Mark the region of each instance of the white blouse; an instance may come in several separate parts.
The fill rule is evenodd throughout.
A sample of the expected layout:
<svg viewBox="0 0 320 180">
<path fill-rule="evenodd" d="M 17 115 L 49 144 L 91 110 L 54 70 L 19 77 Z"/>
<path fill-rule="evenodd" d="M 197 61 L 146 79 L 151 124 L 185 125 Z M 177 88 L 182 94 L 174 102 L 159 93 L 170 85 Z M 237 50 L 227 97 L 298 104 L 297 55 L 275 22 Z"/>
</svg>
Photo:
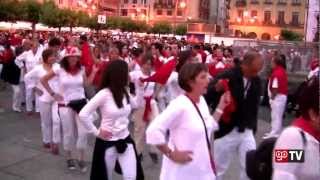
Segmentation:
<svg viewBox="0 0 320 180">
<path fill-rule="evenodd" d="M 320 143 L 312 136 L 306 132 L 304 132 L 306 138 L 306 142 L 304 146 L 304 144 L 300 132 L 298 132 L 302 130 L 297 127 L 288 127 L 282 132 L 275 145 L 275 149 L 286 149 L 288 150 L 293 149 L 297 149 L 304 150 L 304 163 L 276 163 L 273 156 L 273 180 L 320 180 Z"/>
<path fill-rule="evenodd" d="M 66 104 L 70 102 L 72 100 L 83 99 L 87 97 L 85 97 L 84 82 L 84 78 L 85 73 L 84 69 L 81 69 L 77 74 L 73 75 L 67 72 L 60 66 L 55 66 L 54 68 L 53 66 L 53 71 L 58 78 L 60 84 L 59 85 L 60 89 L 58 93 L 63 96 L 63 102 Z"/>
<path fill-rule="evenodd" d="M 141 70 L 137 70 L 139 71 L 133 71 L 129 73 L 131 82 L 133 82 L 135 84 L 135 88 L 138 88 L 140 83 L 140 78 L 146 78 L 150 76 L 148 76 L 143 74 Z M 155 83 L 153 82 L 145 82 L 143 86 L 144 96 L 145 97 L 152 96 L 154 93 L 155 87 Z"/>
<path fill-rule="evenodd" d="M 163 159 L 160 177 L 161 180 L 174 180 L 178 179 L 189 180 L 199 179 L 204 180 L 214 180 L 215 176 L 211 168 L 209 154 L 206 139 L 205 132 L 202 121 L 197 111 L 191 101 L 184 95 L 179 95 L 176 99 L 172 100 L 166 109 L 158 116 L 153 120 L 147 129 L 146 134 L 146 140 L 148 144 L 157 145 L 166 144 L 166 133 L 168 129 L 170 133 L 168 144 L 168 147 L 173 150 L 175 146 L 178 150 L 187 151 L 192 151 L 192 161 L 182 165 L 175 162 L 164 156 Z M 205 122 L 209 137 L 212 132 L 218 128 L 218 124 L 209 113 L 208 105 L 202 96 L 197 104 L 205 121 Z"/>
<path fill-rule="evenodd" d="M 40 81 L 40 79 L 48 73 L 45 69 L 44 70 L 43 64 L 40 64 L 35 67 L 30 71 L 26 74 L 24 79 L 27 85 L 27 88 L 32 88 L 36 87 L 42 91 L 43 93 L 39 98 L 40 101 L 45 102 L 53 102 L 54 100 L 53 98 L 47 91 L 43 86 Z M 59 88 L 59 82 L 57 77 L 53 77 L 55 78 L 50 79 L 48 83 L 53 92 L 58 92 Z M 53 68 L 60 65 L 57 64 L 54 64 L 53 67 Z"/>
<path fill-rule="evenodd" d="M 17 57 L 16 58 L 15 62 L 18 67 L 21 68 L 25 66 L 27 72 L 31 71 L 35 66 L 41 63 L 42 59 L 42 55 L 43 49 L 39 46 L 38 50 L 37 51 L 35 55 L 32 50 L 26 51 L 22 53 L 22 54 Z"/>
<path fill-rule="evenodd" d="M 134 98 L 130 96 L 129 104 L 126 99 L 127 98 L 123 98 L 123 107 L 119 109 L 115 102 L 111 91 L 107 88 L 106 88 L 99 91 L 83 108 L 79 113 L 80 121 L 88 131 L 96 136 L 99 134 L 98 128 L 94 125 L 92 121 L 89 120 L 90 115 L 98 109 L 100 110 L 102 118 L 99 129 L 107 130 L 112 133 L 112 137 L 109 141 L 115 141 L 126 138 L 129 134 L 128 126 L 129 124 L 129 120 L 128 118 L 133 108 L 138 108 L 140 105 L 143 98 L 143 93 L 141 89 L 137 89 L 137 94 Z"/>
</svg>

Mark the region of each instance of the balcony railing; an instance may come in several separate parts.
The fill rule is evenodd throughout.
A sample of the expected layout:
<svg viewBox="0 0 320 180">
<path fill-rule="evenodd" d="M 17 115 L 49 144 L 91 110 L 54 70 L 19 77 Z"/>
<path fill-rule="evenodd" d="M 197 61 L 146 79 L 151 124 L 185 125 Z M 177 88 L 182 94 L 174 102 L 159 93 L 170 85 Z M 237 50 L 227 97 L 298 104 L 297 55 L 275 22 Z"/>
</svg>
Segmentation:
<svg viewBox="0 0 320 180">
<path fill-rule="evenodd" d="M 250 4 L 258 5 L 259 3 L 259 1 L 257 0 L 251 0 Z"/>
<path fill-rule="evenodd" d="M 248 3 L 244 0 L 240 0 L 236 1 L 236 5 L 235 3 L 236 7 L 245 7 L 247 4 Z"/>
</svg>

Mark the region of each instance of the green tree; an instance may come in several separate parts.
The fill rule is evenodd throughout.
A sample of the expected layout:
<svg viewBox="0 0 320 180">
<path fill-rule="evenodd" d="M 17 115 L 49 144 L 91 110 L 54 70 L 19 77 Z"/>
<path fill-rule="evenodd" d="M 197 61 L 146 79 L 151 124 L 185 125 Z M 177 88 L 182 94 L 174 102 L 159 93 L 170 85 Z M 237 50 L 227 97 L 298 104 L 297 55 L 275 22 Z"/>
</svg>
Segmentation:
<svg viewBox="0 0 320 180">
<path fill-rule="evenodd" d="M 19 20 L 22 12 L 22 4 L 18 2 L 20 1 L 14 0 L 0 0 L 0 21 L 14 21 Z"/>
<path fill-rule="evenodd" d="M 287 30 L 288 29 L 284 29 L 282 30 L 281 31 L 281 37 L 283 40 L 290 41 L 301 41 L 303 37 L 302 35 L 293 31 Z"/>
<path fill-rule="evenodd" d="M 154 24 L 152 28 L 152 32 L 156 34 L 168 34 L 172 32 L 172 27 L 169 23 L 164 21 L 165 22 L 158 22 Z"/>
<path fill-rule="evenodd" d="M 50 27 L 58 28 L 60 33 L 62 27 L 66 25 L 66 18 L 61 10 L 57 7 L 53 1 L 46 1 L 42 4 L 41 13 L 40 22 Z"/>
<path fill-rule="evenodd" d="M 180 24 L 182 25 L 178 25 L 175 30 L 175 33 L 178 35 L 182 35 L 180 36 L 186 35 L 187 31 L 187 27 L 188 26 L 184 25 Z"/>
<path fill-rule="evenodd" d="M 36 24 L 40 21 L 41 11 L 41 4 L 35 0 L 26 0 L 21 2 L 22 8 L 22 19 L 20 20 L 24 20 L 32 23 L 32 29 L 34 35 L 35 29 Z"/>
</svg>

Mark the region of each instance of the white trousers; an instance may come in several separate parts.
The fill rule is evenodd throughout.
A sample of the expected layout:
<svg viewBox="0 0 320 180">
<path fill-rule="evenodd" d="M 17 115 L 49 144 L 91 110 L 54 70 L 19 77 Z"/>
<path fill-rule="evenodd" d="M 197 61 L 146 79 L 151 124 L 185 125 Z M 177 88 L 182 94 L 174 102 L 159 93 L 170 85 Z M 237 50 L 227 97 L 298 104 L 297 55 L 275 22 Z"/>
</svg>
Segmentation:
<svg viewBox="0 0 320 180">
<path fill-rule="evenodd" d="M 15 110 L 21 110 L 22 97 L 23 89 L 22 85 L 20 84 L 16 85 L 11 85 L 11 86 L 13 90 L 12 105 L 12 109 Z"/>
<path fill-rule="evenodd" d="M 53 136 L 52 139 L 53 143 L 57 144 L 61 142 L 61 122 L 60 117 L 58 111 L 59 107 L 58 109 L 58 104 L 57 102 L 53 102 L 52 107 L 52 126 L 53 130 L 52 135 Z"/>
<path fill-rule="evenodd" d="M 105 162 L 107 170 L 108 178 L 109 180 L 113 180 L 112 176 L 114 169 L 117 158 L 122 170 L 122 172 L 123 180 L 135 180 L 136 178 L 136 169 L 137 171 L 136 162 L 136 158 L 134 148 L 132 144 L 128 144 L 128 146 L 125 152 L 121 154 L 118 153 L 115 147 L 111 147 L 106 150 L 105 153 Z"/>
<path fill-rule="evenodd" d="M 239 180 L 249 180 L 249 179 L 246 174 L 246 155 L 247 151 L 251 150 L 256 149 L 256 143 L 253 135 L 253 131 L 248 129 L 247 129 L 242 133 L 238 133 L 238 128 L 234 128 L 230 133 L 214 141 L 214 160 L 216 164 L 217 172 L 217 180 L 221 180 L 225 179 L 223 177 L 228 168 L 230 164 L 230 162 L 233 158 L 233 155 L 237 155 L 240 162 L 240 173 Z"/>
<path fill-rule="evenodd" d="M 63 145 L 65 150 L 67 151 L 71 151 L 76 149 L 80 150 L 84 150 L 87 148 L 88 144 L 88 134 L 86 130 L 83 126 L 79 121 L 79 117 L 77 113 L 70 108 L 68 107 L 59 107 L 59 113 L 61 120 L 62 127 L 63 141 Z"/>
<path fill-rule="evenodd" d="M 26 110 L 27 112 L 31 112 L 33 109 L 33 101 L 35 101 L 35 111 L 38 112 L 39 112 L 39 107 L 38 103 L 39 105 L 38 94 L 37 96 L 32 88 L 27 88 L 27 85 L 26 87 Z"/>
<path fill-rule="evenodd" d="M 41 121 L 42 141 L 43 140 L 44 143 L 51 143 L 53 142 L 52 137 L 53 128 L 52 117 L 52 102 L 45 102 L 39 101 L 39 106 Z"/>
<path fill-rule="evenodd" d="M 272 101 L 270 98 L 271 116 L 271 130 L 270 134 L 275 135 L 279 135 L 281 131 L 282 127 L 283 115 L 285 111 L 287 99 L 287 96 L 285 95 L 277 95 Z"/>
</svg>

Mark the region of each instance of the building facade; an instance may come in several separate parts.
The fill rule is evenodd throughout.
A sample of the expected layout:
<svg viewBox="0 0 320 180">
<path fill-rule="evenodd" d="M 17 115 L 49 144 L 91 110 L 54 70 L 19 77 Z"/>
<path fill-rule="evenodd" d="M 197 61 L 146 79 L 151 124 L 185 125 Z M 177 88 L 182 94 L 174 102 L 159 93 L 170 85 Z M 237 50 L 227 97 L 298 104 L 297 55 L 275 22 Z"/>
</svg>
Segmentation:
<svg viewBox="0 0 320 180">
<path fill-rule="evenodd" d="M 209 7 L 210 0 L 120 0 L 120 16 L 127 17 L 131 18 L 135 20 L 141 20 L 146 21 L 151 24 L 161 21 L 167 21 L 173 24 L 185 23 L 188 21 L 208 21 L 210 12 Z"/>
<path fill-rule="evenodd" d="M 229 23 L 229 27 L 233 35 L 239 37 L 243 37 L 256 38 L 266 40 L 278 40 L 282 29 L 288 29 L 299 33 L 304 36 L 306 0 L 234 0 L 230 2 L 229 16 L 230 15 Z"/>
<path fill-rule="evenodd" d="M 210 13 L 209 22 L 215 24 L 215 33 L 218 34 L 223 34 L 228 33 L 228 21 L 230 17 L 229 15 L 230 1 L 231 0 L 211 0 L 210 3 Z"/>
</svg>

